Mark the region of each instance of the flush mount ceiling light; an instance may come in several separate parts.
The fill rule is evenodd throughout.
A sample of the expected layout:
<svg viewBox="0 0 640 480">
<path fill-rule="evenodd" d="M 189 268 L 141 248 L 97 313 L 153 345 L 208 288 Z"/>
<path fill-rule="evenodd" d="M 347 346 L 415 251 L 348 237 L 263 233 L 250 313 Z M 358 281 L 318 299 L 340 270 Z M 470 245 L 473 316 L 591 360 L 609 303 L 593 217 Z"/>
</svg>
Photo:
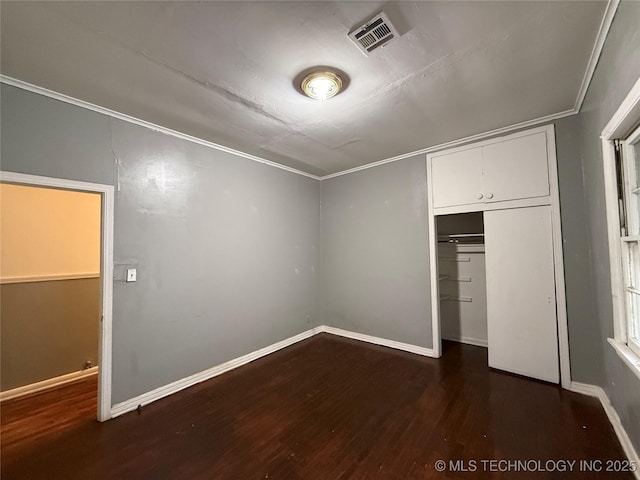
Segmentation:
<svg viewBox="0 0 640 480">
<path fill-rule="evenodd" d="M 343 83 L 341 78 L 337 74 L 327 71 L 323 71 L 319 72 L 314 72 L 305 76 L 301 84 L 301 88 L 304 94 L 308 97 L 322 101 L 335 96 L 342 88 Z"/>
</svg>

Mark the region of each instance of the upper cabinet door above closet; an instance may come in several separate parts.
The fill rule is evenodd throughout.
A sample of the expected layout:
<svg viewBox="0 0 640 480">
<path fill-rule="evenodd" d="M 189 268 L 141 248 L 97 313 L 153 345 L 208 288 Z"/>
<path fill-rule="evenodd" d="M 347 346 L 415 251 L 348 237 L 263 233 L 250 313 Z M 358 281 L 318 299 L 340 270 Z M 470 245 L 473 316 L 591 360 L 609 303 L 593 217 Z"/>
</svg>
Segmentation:
<svg viewBox="0 0 640 480">
<path fill-rule="evenodd" d="M 482 147 L 482 173 L 484 198 L 486 202 L 495 202 L 548 196 L 550 192 L 547 155 L 547 144 L 545 131 L 491 144 Z"/>
<path fill-rule="evenodd" d="M 549 161 L 548 156 L 550 142 L 549 135 L 554 135 L 549 127 L 540 127 L 532 130 L 481 142 L 469 147 L 463 147 L 427 155 L 428 163 L 430 169 L 433 206 L 437 214 L 456 213 L 464 211 L 475 211 L 522 207 L 550 203 Z"/>
<path fill-rule="evenodd" d="M 476 204 L 483 202 L 482 183 L 482 175 L 481 148 L 471 148 L 433 157 L 431 171 L 433 178 L 433 201 L 435 207 L 445 207 Z"/>
</svg>

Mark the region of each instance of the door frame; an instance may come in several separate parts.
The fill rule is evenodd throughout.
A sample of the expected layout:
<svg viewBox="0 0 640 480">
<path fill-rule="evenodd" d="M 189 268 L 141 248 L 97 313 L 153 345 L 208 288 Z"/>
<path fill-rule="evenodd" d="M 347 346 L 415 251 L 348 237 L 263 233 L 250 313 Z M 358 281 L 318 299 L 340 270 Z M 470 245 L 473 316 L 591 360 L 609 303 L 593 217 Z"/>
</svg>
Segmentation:
<svg viewBox="0 0 640 480">
<path fill-rule="evenodd" d="M 105 421 L 111 418 L 112 349 L 113 266 L 114 203 L 114 187 L 110 185 L 91 183 L 65 179 L 25 174 L 12 172 L 0 171 L 0 182 L 4 183 L 94 193 L 101 194 L 101 304 L 100 308 L 101 318 L 99 329 L 99 354 L 97 416 L 98 421 Z"/>
<path fill-rule="evenodd" d="M 564 389 L 571 389 L 571 374 L 567 315 L 562 236 L 555 134 L 555 125 L 549 125 L 533 128 L 471 144 L 459 148 L 478 147 L 539 132 L 545 132 L 547 143 L 547 154 L 550 189 L 550 196 L 537 199 L 527 199 L 503 202 L 502 206 L 496 203 L 485 205 L 469 205 L 442 209 L 436 214 L 433 207 L 432 188 L 431 161 L 433 156 L 440 155 L 447 150 L 426 154 L 428 225 L 428 240 L 430 271 L 431 315 L 433 346 L 433 356 L 438 359 L 442 354 L 440 316 L 436 216 L 453 213 L 463 213 L 505 208 L 519 208 L 540 205 L 551 205 L 552 213 L 552 221 L 555 281 L 556 285 L 556 304 L 560 376 L 561 384 Z"/>
</svg>

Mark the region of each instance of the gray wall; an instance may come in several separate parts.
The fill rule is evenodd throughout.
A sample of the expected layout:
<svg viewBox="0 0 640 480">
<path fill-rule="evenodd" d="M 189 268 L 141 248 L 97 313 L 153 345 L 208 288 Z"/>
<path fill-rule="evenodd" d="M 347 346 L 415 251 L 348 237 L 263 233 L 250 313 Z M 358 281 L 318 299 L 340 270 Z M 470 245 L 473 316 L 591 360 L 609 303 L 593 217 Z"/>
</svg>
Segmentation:
<svg viewBox="0 0 640 480">
<path fill-rule="evenodd" d="M 426 172 L 424 155 L 322 181 L 322 245 L 323 265 L 322 274 L 323 316 L 326 324 L 353 331 L 430 348 L 432 344 L 429 279 Z"/>
<path fill-rule="evenodd" d="M 427 245 L 427 230 L 422 215 L 426 216 L 426 171 L 424 155 L 331 179 L 322 182 L 322 222 L 323 272 L 322 283 L 325 319 L 332 325 L 386 338 L 431 347 Z M 600 136 L 601 131 L 640 75 L 640 2 L 621 2 L 580 115 L 555 121 L 564 257 L 572 377 L 574 381 L 599 385 L 605 388 L 636 447 L 640 449 L 640 382 L 609 346 L 606 339 L 613 336 L 613 326 Z"/>
<path fill-rule="evenodd" d="M 426 155 L 421 155 L 403 160 L 322 181 L 322 246 L 323 256 L 322 289 L 325 322 L 333 326 L 371 335 L 432 348 L 427 216 Z M 590 293 L 589 256 L 585 227 L 586 215 L 579 149 L 577 145 L 577 121 L 574 116 L 555 122 L 561 201 L 563 233 L 567 249 L 565 263 L 571 347 L 580 352 L 593 347 L 597 334 L 592 335 L 581 344 L 582 328 L 594 326 Z M 572 364 L 579 372 L 581 366 Z"/>
<path fill-rule="evenodd" d="M 85 361 L 91 361 L 94 366 L 98 364 L 98 339 L 100 278 L 44 281 L 0 285 L 0 354 L 0 390 L 4 391 L 84 369 Z"/>
<path fill-rule="evenodd" d="M 598 321 L 596 316 L 591 271 L 591 256 L 586 205 L 586 197 L 583 179 L 581 157 L 579 145 L 579 122 L 576 115 L 555 121 L 555 125 L 563 246 L 565 284 L 572 380 L 589 384 L 597 383 L 598 373 L 602 368 L 602 353 L 595 348 L 599 345 L 599 336 Z"/>
<path fill-rule="evenodd" d="M 296 334 L 319 324 L 319 225 L 320 218 L 319 181 L 185 141 L 2 84 L 1 89 L 2 126 L 1 145 L 2 170 L 116 185 L 114 262 L 115 267 L 113 318 L 113 403 L 117 403 Z M 137 283 L 123 283 L 125 269 L 129 264 L 139 270 Z"/>
<path fill-rule="evenodd" d="M 592 254 L 591 275 L 593 282 L 594 313 L 589 321 L 589 347 L 581 351 L 575 359 L 580 366 L 580 375 L 584 375 L 584 381 L 602 386 L 607 392 L 636 448 L 640 450 L 640 382 L 607 343 L 607 337 L 613 337 L 611 286 L 606 218 L 604 202 L 604 186 L 600 134 L 640 75 L 640 2 L 623 1 L 619 6 L 579 117 L 580 125 L 579 144 L 583 161 L 584 184 L 587 192 L 586 201 L 588 220 L 587 226 Z M 579 376 L 576 380 L 583 381 Z"/>
<path fill-rule="evenodd" d="M 114 402 L 118 402 L 287 337 L 321 323 L 426 347 L 432 347 L 429 295 L 428 238 L 426 220 L 426 177 L 424 155 L 319 182 L 156 133 L 2 84 L 2 169 L 116 185 L 116 276 L 114 296 Z M 621 2 L 580 116 L 555 121 L 558 155 L 572 375 L 575 380 L 605 387 L 637 448 L 640 444 L 640 384 L 605 341 L 613 332 L 603 183 L 599 133 L 640 74 L 640 2 Z M 137 266 L 140 280 L 133 285 L 121 282 L 125 266 Z M 320 199 L 322 203 L 322 233 L 320 249 Z M 320 250 L 323 269 L 320 278 Z"/>
</svg>

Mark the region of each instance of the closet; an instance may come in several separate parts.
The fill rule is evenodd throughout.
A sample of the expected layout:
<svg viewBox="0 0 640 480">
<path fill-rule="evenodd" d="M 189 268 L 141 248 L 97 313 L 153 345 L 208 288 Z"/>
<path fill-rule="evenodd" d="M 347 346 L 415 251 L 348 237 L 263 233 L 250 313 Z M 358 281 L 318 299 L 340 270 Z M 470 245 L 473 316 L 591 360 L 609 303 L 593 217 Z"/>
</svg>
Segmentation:
<svg viewBox="0 0 640 480">
<path fill-rule="evenodd" d="M 489 367 L 555 383 L 570 382 L 557 177 L 553 126 L 547 126 L 427 155 L 429 199 L 431 277 L 434 354 L 440 356 L 440 338 L 487 346 Z"/>
<path fill-rule="evenodd" d="M 487 318 L 485 256 L 482 212 L 448 215 L 437 217 L 438 244 L 438 269 L 441 330 L 443 339 L 465 343 L 478 346 L 487 347 Z"/>
</svg>

